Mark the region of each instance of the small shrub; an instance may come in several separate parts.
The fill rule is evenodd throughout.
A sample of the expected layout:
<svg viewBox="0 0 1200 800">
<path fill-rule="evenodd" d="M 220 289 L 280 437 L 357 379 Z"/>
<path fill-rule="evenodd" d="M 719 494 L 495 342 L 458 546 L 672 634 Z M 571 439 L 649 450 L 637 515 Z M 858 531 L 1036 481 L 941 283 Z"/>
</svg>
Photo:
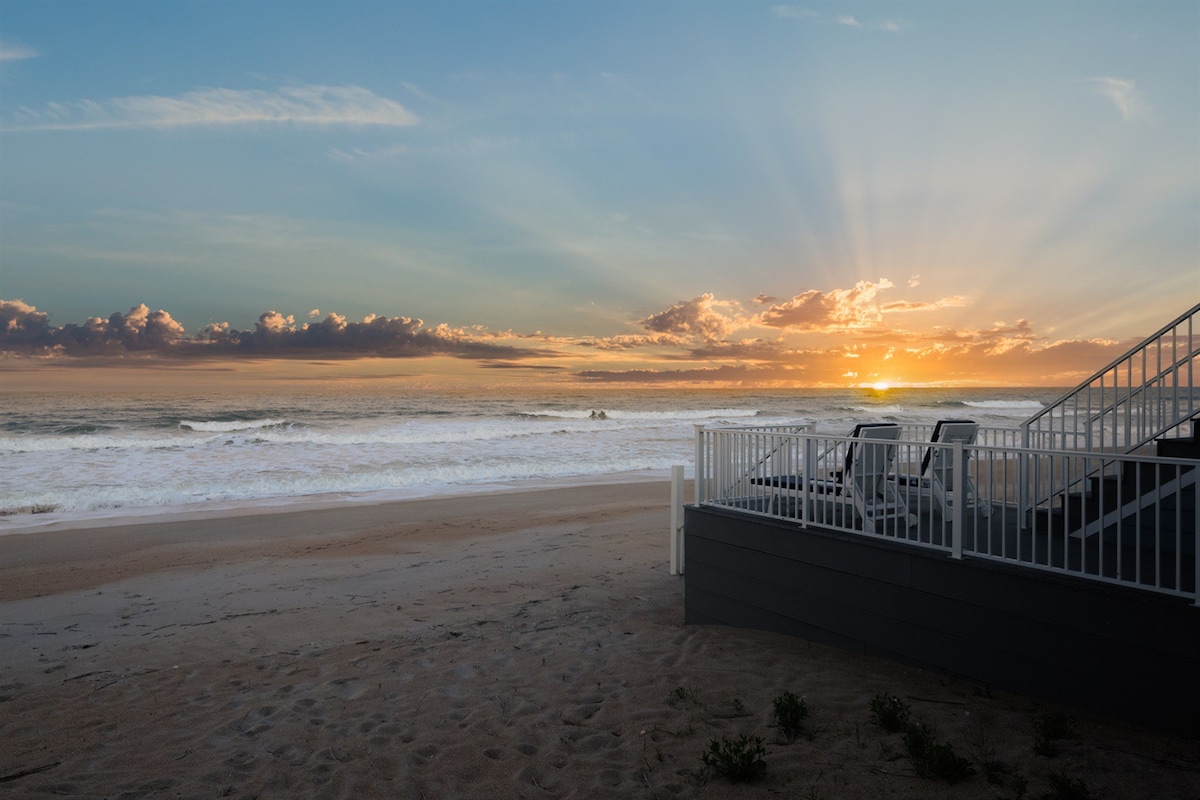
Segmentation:
<svg viewBox="0 0 1200 800">
<path fill-rule="evenodd" d="M 1014 774 L 1013 766 L 997 758 L 996 749 L 982 732 L 976 751 L 970 753 L 989 783 L 995 785 L 1004 785 L 1006 777 Z"/>
<path fill-rule="evenodd" d="M 1013 774 L 1013 769 L 1008 763 L 993 758 L 979 761 L 979 763 L 984 775 L 990 784 L 999 785 L 1004 785 L 1005 777 Z"/>
<path fill-rule="evenodd" d="M 1076 737 L 1077 731 L 1073 722 L 1067 715 L 1060 711 L 1039 715 L 1034 721 L 1034 739 L 1033 750 L 1036 755 L 1051 758 L 1057 755 L 1059 751 L 1054 742 L 1061 739 L 1071 739 Z"/>
<path fill-rule="evenodd" d="M 1049 800 L 1091 800 L 1090 792 L 1087 786 L 1081 779 L 1068 777 L 1065 773 L 1056 773 L 1048 776 L 1052 789 L 1050 793 L 1043 796 Z"/>
<path fill-rule="evenodd" d="M 671 706 L 676 708 L 689 705 L 701 705 L 700 699 L 694 690 L 681 685 L 675 688 L 671 694 L 668 703 Z"/>
<path fill-rule="evenodd" d="M 897 696 L 883 693 L 877 695 L 872 699 L 870 707 L 873 719 L 878 726 L 887 732 L 894 733 L 904 729 L 910 716 L 911 710 L 910 706 Z"/>
<path fill-rule="evenodd" d="M 711 740 L 708 751 L 702 755 L 702 761 L 705 767 L 726 778 L 732 783 L 743 781 L 753 781 L 762 775 L 767 766 L 763 757 L 767 754 L 761 737 L 752 737 L 742 734 L 738 739 L 732 740 L 722 737 L 721 741 Z"/>
<path fill-rule="evenodd" d="M 773 716 L 775 724 L 780 728 L 788 741 L 792 741 L 801 731 L 803 723 L 809 712 L 808 706 L 804 698 L 787 691 L 773 699 Z"/>
<path fill-rule="evenodd" d="M 975 771 L 971 766 L 969 760 L 956 754 L 949 743 L 937 741 L 936 732 L 933 728 L 916 723 L 905 728 L 903 739 L 917 773 L 923 777 L 940 779 L 952 784 L 957 783 L 973 775 Z"/>
<path fill-rule="evenodd" d="M 1035 722 L 1036 726 L 1050 738 L 1054 739 L 1075 738 L 1077 734 L 1077 730 L 1072 719 L 1062 712 L 1058 711 L 1041 715 Z"/>
</svg>

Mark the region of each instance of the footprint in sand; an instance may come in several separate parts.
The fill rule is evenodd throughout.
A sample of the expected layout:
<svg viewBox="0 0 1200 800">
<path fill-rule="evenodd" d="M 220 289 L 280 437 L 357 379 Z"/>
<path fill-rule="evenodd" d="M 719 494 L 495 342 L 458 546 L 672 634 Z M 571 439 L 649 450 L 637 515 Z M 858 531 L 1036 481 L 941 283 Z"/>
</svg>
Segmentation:
<svg viewBox="0 0 1200 800">
<path fill-rule="evenodd" d="M 360 685 L 352 679 L 347 678 L 343 678 L 332 681 L 328 684 L 334 696 L 346 700 L 353 700 L 358 698 L 366 691 L 366 687 Z"/>
</svg>

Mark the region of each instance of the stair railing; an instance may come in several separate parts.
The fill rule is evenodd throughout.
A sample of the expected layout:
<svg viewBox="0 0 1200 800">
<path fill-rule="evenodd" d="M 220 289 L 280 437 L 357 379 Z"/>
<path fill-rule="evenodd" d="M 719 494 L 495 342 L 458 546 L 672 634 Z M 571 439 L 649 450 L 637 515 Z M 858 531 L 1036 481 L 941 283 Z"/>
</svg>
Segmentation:
<svg viewBox="0 0 1200 800">
<path fill-rule="evenodd" d="M 1197 373 L 1200 369 L 1200 303 L 1174 319 L 1073 389 L 1022 423 L 1022 439 L 1024 448 L 1073 449 L 1094 452 L 1131 453 L 1157 438 L 1181 429 L 1190 421 L 1195 426 L 1200 415 L 1200 401 L 1196 389 Z M 1022 508 L 1029 508 L 1029 498 L 1021 497 Z M 1038 497 L 1033 504 L 1040 504 L 1050 498 Z"/>
<path fill-rule="evenodd" d="M 1200 401 L 1195 388 L 1200 359 L 1200 304 L 1197 304 L 1085 381 L 1022 423 L 1024 446 L 1052 449 L 1082 449 L 1093 452 L 1112 450 L 1129 453 L 1158 437 L 1177 429 L 1200 412 Z"/>
</svg>

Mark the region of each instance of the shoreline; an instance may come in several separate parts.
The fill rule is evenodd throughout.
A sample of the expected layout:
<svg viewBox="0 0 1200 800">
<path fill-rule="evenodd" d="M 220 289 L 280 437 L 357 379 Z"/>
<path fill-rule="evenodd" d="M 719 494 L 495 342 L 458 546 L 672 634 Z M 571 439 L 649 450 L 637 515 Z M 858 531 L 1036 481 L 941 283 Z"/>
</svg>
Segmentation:
<svg viewBox="0 0 1200 800">
<path fill-rule="evenodd" d="M 1049 792 L 1057 775 L 1085 782 L 1094 797 L 1150 796 L 1194 800 L 1200 757 L 1198 743 L 1001 692 L 950 676 L 776 634 L 682 623 L 684 581 L 668 574 L 669 482 L 643 482 L 424 499 L 394 503 L 0 537 L 0 777 L 16 796 L 276 797 L 745 798 L 774 794 L 854 800 L 891 796 L 932 798 L 1015 797 L 1019 777 L 1033 798 Z M 871 724 L 870 701 L 879 692 L 897 695 L 977 770 L 955 786 L 918 774 L 898 734 L 886 734 Z M 704 770 L 701 757 L 711 741 L 744 735 L 764 737 L 767 771 L 758 783 L 732 785 Z M 1054 711 L 1069 715 L 1076 730 L 1051 759 L 1032 752 L 1035 721 Z M 810 709 L 801 736 L 789 741 L 772 722 L 773 699 L 788 691 L 804 697 Z M 976 757 L 1007 765 L 1000 784 L 989 784 Z"/>
<path fill-rule="evenodd" d="M 227 501 L 208 501 L 185 505 L 102 509 L 74 512 L 53 511 L 0 516 L 0 538 L 46 532 L 105 528 L 121 526 L 295 513 L 367 505 L 387 505 L 448 497 L 479 496 L 510 492 L 531 492 L 583 486 L 608 486 L 669 480 L 669 470 L 640 470 L 636 471 L 466 484 L 433 484 L 357 493 L 333 492 L 312 495 L 276 496 Z"/>
</svg>

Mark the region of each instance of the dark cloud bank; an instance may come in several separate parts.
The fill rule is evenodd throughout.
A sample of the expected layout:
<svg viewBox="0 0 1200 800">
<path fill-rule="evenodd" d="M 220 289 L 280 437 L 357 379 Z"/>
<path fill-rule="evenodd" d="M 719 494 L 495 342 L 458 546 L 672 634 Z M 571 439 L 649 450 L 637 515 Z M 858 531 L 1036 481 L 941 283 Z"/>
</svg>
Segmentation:
<svg viewBox="0 0 1200 800">
<path fill-rule="evenodd" d="M 193 336 L 187 336 L 183 327 L 165 311 L 150 311 L 146 305 L 138 305 L 125 314 L 115 313 L 106 318 L 92 318 L 81 324 L 50 325 L 49 315 L 20 300 L 0 300 L 0 352 L 28 355 L 57 355 L 83 357 L 153 354 L 181 358 L 269 357 L 362 356 L 411 357 L 442 355 L 480 359 L 519 359 L 550 354 L 513 348 L 471 338 L 445 326 L 425 328 L 422 320 L 403 317 L 368 316 L 363 322 L 348 322 L 338 314 L 330 314 L 320 321 L 296 325 L 292 319 L 273 311 L 263 312 L 253 330 L 239 331 L 223 323 L 209 326 Z"/>
</svg>

